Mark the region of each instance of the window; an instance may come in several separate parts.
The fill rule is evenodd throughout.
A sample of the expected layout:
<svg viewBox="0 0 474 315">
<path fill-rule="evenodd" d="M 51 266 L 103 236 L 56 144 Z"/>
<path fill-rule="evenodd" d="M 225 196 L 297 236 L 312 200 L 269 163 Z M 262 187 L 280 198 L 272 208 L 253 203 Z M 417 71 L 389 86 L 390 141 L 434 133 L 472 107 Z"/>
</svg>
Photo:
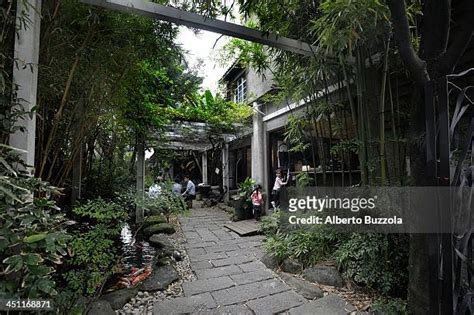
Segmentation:
<svg viewBox="0 0 474 315">
<path fill-rule="evenodd" d="M 246 97 L 246 80 L 245 75 L 242 75 L 236 82 L 236 86 L 234 90 L 233 101 L 238 103 L 243 102 L 245 101 Z"/>
</svg>

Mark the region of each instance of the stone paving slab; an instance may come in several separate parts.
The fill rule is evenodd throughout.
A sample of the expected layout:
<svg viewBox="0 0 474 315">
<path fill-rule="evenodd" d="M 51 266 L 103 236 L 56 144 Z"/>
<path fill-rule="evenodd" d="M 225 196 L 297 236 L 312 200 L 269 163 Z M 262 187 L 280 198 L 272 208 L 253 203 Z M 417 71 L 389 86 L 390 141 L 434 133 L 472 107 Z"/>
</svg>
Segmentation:
<svg viewBox="0 0 474 315">
<path fill-rule="evenodd" d="M 192 313 L 192 315 L 254 315 L 254 313 L 245 305 L 239 304 L 241 305 L 233 305 L 221 307 L 219 307 L 215 309 L 203 311 L 202 312 Z"/>
<path fill-rule="evenodd" d="M 279 313 L 298 306 L 303 304 L 307 302 L 307 300 L 298 294 L 293 291 L 288 291 L 276 294 L 264 297 L 260 299 L 253 300 L 246 303 L 247 306 L 255 312 L 255 314 L 262 314 L 262 315 Z M 325 315 L 331 314 L 330 312 Z"/>
<path fill-rule="evenodd" d="M 228 276 L 242 273 L 242 270 L 236 265 L 229 265 L 231 266 L 227 266 L 216 268 L 209 268 L 197 270 L 195 270 L 195 273 L 199 280 L 200 279 L 207 279 L 219 277 L 226 275 Z"/>
<path fill-rule="evenodd" d="M 218 305 L 228 305 L 245 302 L 250 300 L 269 295 L 289 290 L 288 286 L 287 286 L 277 279 L 270 279 L 272 280 L 267 280 L 238 286 L 227 289 L 216 291 L 211 293 L 215 300 Z"/>
<path fill-rule="evenodd" d="M 231 276 L 232 279 L 235 283 L 240 285 L 269 279 L 274 278 L 274 274 L 271 271 L 267 270 L 259 270 L 251 272 L 250 272 L 232 275 Z"/>
<path fill-rule="evenodd" d="M 238 264 L 242 264 L 248 262 L 252 262 L 255 258 L 248 256 L 244 256 L 236 255 L 234 256 L 222 259 L 213 260 L 212 263 L 215 267 L 219 267 L 229 265 Z"/>
<path fill-rule="evenodd" d="M 181 297 L 156 303 L 154 305 L 153 310 L 153 314 L 161 315 L 176 314 L 185 314 L 189 313 L 202 311 L 207 309 L 211 309 L 217 307 L 217 305 L 209 292 L 189 297 Z"/>
<path fill-rule="evenodd" d="M 260 260 L 263 254 L 261 243 L 263 236 L 256 236 L 242 237 L 224 227 L 225 223 L 229 222 L 229 214 L 213 209 L 204 209 L 196 207 L 191 210 L 191 216 L 179 219 L 186 238 L 185 246 L 191 267 L 198 280 L 184 282 L 182 285 L 185 296 L 154 303 L 153 314 L 157 315 L 180 314 L 227 314 L 232 315 L 289 313 L 296 314 L 332 315 L 345 314 L 346 304 L 340 297 L 331 296 L 309 302 L 299 293 L 293 290 L 290 286 L 279 279 L 278 275 L 264 265 Z"/>
<path fill-rule="evenodd" d="M 227 276 L 222 276 L 224 277 L 219 277 L 215 278 L 199 280 L 188 282 L 183 283 L 183 288 L 185 296 L 190 296 L 206 292 L 210 292 L 227 288 L 235 286 L 234 282 L 231 278 Z"/>
<path fill-rule="evenodd" d="M 262 262 L 258 261 L 254 261 L 247 263 L 238 265 L 241 270 L 245 272 L 251 272 L 259 270 L 268 270 L 264 264 Z"/>
</svg>

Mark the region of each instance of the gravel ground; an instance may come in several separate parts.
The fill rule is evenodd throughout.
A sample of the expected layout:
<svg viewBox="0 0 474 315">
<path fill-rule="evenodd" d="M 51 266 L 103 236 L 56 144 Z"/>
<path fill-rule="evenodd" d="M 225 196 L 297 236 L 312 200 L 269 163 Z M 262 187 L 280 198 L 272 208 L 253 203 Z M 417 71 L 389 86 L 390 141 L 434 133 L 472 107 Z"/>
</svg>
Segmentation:
<svg viewBox="0 0 474 315">
<path fill-rule="evenodd" d="M 176 227 L 176 233 L 168 237 L 174 248 L 182 254 L 182 261 L 176 261 L 172 259 L 174 267 L 179 275 L 179 280 L 172 284 L 164 291 L 149 292 L 145 291 L 139 291 L 135 297 L 120 310 L 115 311 L 118 314 L 124 315 L 141 314 L 152 315 L 153 307 L 154 302 L 161 301 L 167 299 L 178 297 L 183 295 L 182 284 L 185 281 L 192 281 L 196 279 L 196 277 L 191 268 L 189 258 L 185 250 L 184 243 L 185 245 L 186 240 L 180 225 L 179 220 L 175 217 L 171 219 L 171 223 Z"/>
</svg>

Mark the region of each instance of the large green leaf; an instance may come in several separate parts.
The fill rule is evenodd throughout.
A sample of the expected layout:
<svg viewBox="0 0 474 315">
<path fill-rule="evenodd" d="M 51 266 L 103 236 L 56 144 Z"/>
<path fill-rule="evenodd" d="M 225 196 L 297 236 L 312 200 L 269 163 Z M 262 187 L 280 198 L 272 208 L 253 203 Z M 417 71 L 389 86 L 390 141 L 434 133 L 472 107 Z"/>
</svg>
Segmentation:
<svg viewBox="0 0 474 315">
<path fill-rule="evenodd" d="M 41 234 L 30 235 L 32 236 L 25 237 L 24 242 L 29 243 L 34 243 L 45 239 L 47 235 L 46 233 L 39 233 Z"/>
</svg>

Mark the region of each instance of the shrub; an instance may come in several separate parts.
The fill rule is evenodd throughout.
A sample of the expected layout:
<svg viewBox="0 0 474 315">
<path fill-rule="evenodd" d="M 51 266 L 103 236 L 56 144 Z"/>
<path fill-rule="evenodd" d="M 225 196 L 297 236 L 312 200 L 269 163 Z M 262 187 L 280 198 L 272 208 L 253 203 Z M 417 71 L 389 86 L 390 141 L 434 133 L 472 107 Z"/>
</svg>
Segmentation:
<svg viewBox="0 0 474 315">
<path fill-rule="evenodd" d="M 166 218 L 168 222 L 171 215 L 174 214 L 182 214 L 187 212 L 188 210 L 186 203 L 181 195 L 178 195 L 172 192 L 171 188 L 172 186 L 171 182 L 166 182 L 162 184 L 161 192 L 157 195 L 153 197 L 146 195 L 136 198 L 136 204 L 146 209 L 153 214 L 163 214 Z"/>
<path fill-rule="evenodd" d="M 127 217 L 126 211 L 114 202 L 106 201 L 101 198 L 96 198 L 76 207 L 72 211 L 84 224 L 80 226 L 74 231 L 71 243 L 72 257 L 65 262 L 64 271 L 64 277 L 68 288 L 74 292 L 84 295 L 94 295 L 101 287 L 108 277 L 119 271 L 120 256 L 117 250 L 116 242 L 120 234 L 121 229 Z"/>
<path fill-rule="evenodd" d="M 263 244 L 266 251 L 273 254 L 280 259 L 293 258 L 298 260 L 305 265 L 312 265 L 323 259 L 330 257 L 340 241 L 338 234 L 332 232 L 328 229 L 320 226 L 316 226 L 310 229 L 298 229 L 289 233 L 277 232 L 268 236 Z M 275 229 L 268 224 L 266 228 Z"/>
<path fill-rule="evenodd" d="M 387 299 L 378 299 L 372 304 L 371 309 L 372 313 L 376 315 L 404 315 L 408 314 L 406 301 L 401 299 Z"/>
<path fill-rule="evenodd" d="M 335 257 L 339 266 L 343 269 L 346 276 L 354 280 L 356 283 L 364 285 L 383 294 L 389 294 L 402 297 L 406 296 L 406 289 L 408 281 L 408 237 L 405 235 L 363 234 L 353 233 L 346 242 L 342 243 L 335 253 Z"/>
<path fill-rule="evenodd" d="M 0 145 L 0 263 L 3 275 L 0 281 L 0 298 L 51 298 L 57 294 L 57 285 L 54 279 L 57 265 L 61 264 L 67 253 L 67 243 L 70 237 L 64 228 L 69 223 L 51 198 L 59 193 L 58 189 L 36 178 L 29 177 L 24 170 L 25 166 L 18 158 L 11 147 Z"/>
</svg>

